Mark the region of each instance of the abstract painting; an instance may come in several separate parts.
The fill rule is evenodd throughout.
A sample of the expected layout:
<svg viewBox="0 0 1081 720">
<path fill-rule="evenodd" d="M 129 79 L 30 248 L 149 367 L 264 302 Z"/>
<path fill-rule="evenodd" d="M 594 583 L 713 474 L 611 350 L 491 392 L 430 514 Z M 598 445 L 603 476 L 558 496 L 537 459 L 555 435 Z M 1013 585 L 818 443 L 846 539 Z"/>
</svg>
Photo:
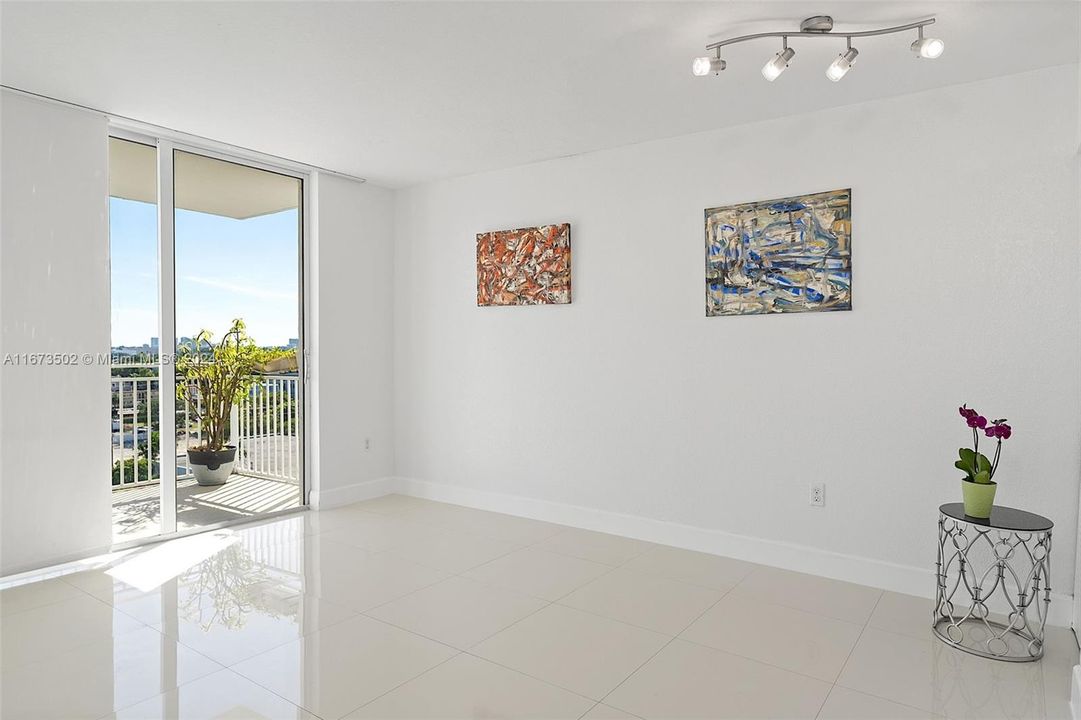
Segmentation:
<svg viewBox="0 0 1081 720">
<path fill-rule="evenodd" d="M 570 224 L 562 224 L 477 234 L 477 305 L 482 306 L 565 304 L 571 303 L 571 261 Z"/>
<path fill-rule="evenodd" d="M 706 316 L 851 310 L 851 189 L 844 189 L 800 196 L 707 209 L 705 215 L 706 283 Z"/>
</svg>

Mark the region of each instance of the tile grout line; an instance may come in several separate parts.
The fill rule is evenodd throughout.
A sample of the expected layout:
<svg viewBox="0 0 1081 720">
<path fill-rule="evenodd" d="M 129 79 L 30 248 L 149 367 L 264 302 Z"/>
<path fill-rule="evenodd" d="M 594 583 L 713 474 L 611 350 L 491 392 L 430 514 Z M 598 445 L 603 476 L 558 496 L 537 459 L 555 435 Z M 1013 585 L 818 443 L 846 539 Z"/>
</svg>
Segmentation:
<svg viewBox="0 0 1081 720">
<path fill-rule="evenodd" d="M 693 619 L 685 626 L 676 635 L 671 637 L 665 644 L 647 658 L 627 675 L 601 698 L 600 702 L 607 704 L 606 700 L 644 667 L 662 652 L 670 645 L 678 639 L 680 635 L 723 600 L 731 591 L 735 586 L 724 592 L 721 597 Z M 622 710 L 624 709 L 611 704 L 612 707 Z"/>
<path fill-rule="evenodd" d="M 459 650 L 458 652 L 433 666 L 412 677 L 406 679 L 373 698 L 353 708 L 338 718 L 327 720 L 341 720 L 397 690 L 407 684 L 424 676 L 465 653 Z"/>
<path fill-rule="evenodd" d="M 583 713 L 578 716 L 578 720 L 582 720 L 587 715 L 591 713 L 591 712 L 602 704 L 599 702 L 594 702 L 594 704 Z"/>
<path fill-rule="evenodd" d="M 98 720 L 106 720 L 113 717 L 118 713 L 154 699 L 162 697 L 170 692 L 178 692 L 180 688 L 184 687 L 221 673 L 227 673 L 251 684 L 263 690 L 291 706 L 322 720 L 330 720 L 305 708 L 282 696 L 276 692 L 233 670 L 229 667 L 213 661 L 221 668 L 198 678 L 194 678 L 183 683 L 178 683 L 175 687 L 163 692 L 156 693 L 151 696 L 124 706 L 102 716 Z"/>
<path fill-rule="evenodd" d="M 849 662 L 864 633 L 869 626 L 872 618 L 886 591 L 880 591 L 875 603 L 862 626 L 860 632 L 845 658 L 845 660 L 842 664 L 818 710 L 815 717 L 817 719 L 821 713 L 837 685 L 837 682 L 843 673 Z"/>
</svg>

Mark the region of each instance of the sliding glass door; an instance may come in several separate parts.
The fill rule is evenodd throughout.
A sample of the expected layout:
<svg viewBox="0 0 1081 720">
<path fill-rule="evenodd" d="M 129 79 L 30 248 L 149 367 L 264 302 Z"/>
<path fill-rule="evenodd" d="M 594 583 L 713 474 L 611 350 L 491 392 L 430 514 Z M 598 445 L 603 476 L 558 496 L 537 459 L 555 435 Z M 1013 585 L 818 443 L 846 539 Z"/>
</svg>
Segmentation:
<svg viewBox="0 0 1081 720">
<path fill-rule="evenodd" d="M 114 542 L 121 543 L 163 533 L 185 532 L 296 508 L 305 503 L 304 472 L 302 318 L 303 178 L 159 140 L 146 145 L 115 137 L 111 141 L 111 219 L 113 256 Z M 136 342 L 153 329 L 146 343 Z"/>
<path fill-rule="evenodd" d="M 110 165 L 111 325 L 111 469 L 113 540 L 120 543 L 156 535 L 162 532 L 160 488 L 162 454 L 160 414 L 158 278 L 158 247 L 157 150 L 152 140 L 147 144 L 113 137 L 109 142 Z M 172 463 L 168 451 L 164 455 Z"/>
<path fill-rule="evenodd" d="M 299 423 L 300 252 L 302 186 L 297 178 L 176 149 L 174 153 L 174 236 L 178 411 L 183 420 L 177 431 L 177 528 L 186 529 L 298 507 L 301 503 Z"/>
</svg>

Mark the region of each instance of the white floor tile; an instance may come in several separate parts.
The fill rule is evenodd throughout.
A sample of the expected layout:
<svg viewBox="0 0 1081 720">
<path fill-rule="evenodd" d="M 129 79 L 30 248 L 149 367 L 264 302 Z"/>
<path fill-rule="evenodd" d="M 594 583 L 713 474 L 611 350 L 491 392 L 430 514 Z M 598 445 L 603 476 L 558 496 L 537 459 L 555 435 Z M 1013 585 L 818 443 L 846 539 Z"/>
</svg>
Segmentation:
<svg viewBox="0 0 1081 720">
<path fill-rule="evenodd" d="M 920 639 L 912 638 L 867 627 L 837 681 L 839 685 L 931 712 L 935 704 L 936 688 L 934 666 L 935 641 L 930 638 Z"/>
<path fill-rule="evenodd" d="M 234 666 L 234 670 L 261 686 L 322 718 L 339 718 L 455 655 L 457 651 L 447 646 L 367 617 L 360 616 L 253 657 Z"/>
<path fill-rule="evenodd" d="M 536 544 L 538 548 L 613 566 L 621 565 L 639 556 L 654 546 L 650 543 L 625 537 L 576 528 L 569 528 Z"/>
<path fill-rule="evenodd" d="M 477 645 L 472 653 L 595 700 L 600 700 L 630 673 L 668 641 L 666 636 L 566 607 L 551 605 Z"/>
<path fill-rule="evenodd" d="M 131 592 L 140 593 L 141 591 L 109 575 L 106 568 L 102 568 L 68 574 L 59 578 L 63 582 L 70 585 L 107 603 L 114 604 L 114 598 L 118 595 Z"/>
<path fill-rule="evenodd" d="M 108 720 L 321 720 L 275 694 L 228 670 L 223 670 L 114 713 Z"/>
<path fill-rule="evenodd" d="M 588 712 L 582 718 L 582 720 L 639 720 L 637 717 L 628 713 L 606 705 L 602 703 L 598 703 Z"/>
<path fill-rule="evenodd" d="M 1042 663 L 1011 663 L 984 659 L 949 647 L 934 639 L 921 640 L 868 627 L 857 644 L 837 682 L 841 686 L 952 718 L 1044 718 L 1047 713 L 1047 694 Z"/>
<path fill-rule="evenodd" d="M 179 685 L 220 670 L 220 665 L 145 626 L 109 640 L 95 642 L 51 657 L 46 660 L 3 670 L 0 715 L 5 718 L 71 720 L 75 718 L 96 718 L 175 688 Z"/>
<path fill-rule="evenodd" d="M 680 635 L 684 639 L 830 682 L 835 681 L 863 630 L 863 626 L 731 594 L 721 600 Z"/>
<path fill-rule="evenodd" d="M 242 545 L 250 550 L 267 546 L 298 542 L 308 535 L 320 529 L 316 524 L 326 520 L 327 514 L 307 510 L 303 510 L 271 520 L 264 520 L 229 528 L 230 532 L 238 536 Z"/>
<path fill-rule="evenodd" d="M 373 553 L 331 541 L 322 536 L 313 536 L 305 542 L 303 566 L 304 587 L 307 592 L 359 611 L 370 609 L 450 577 L 448 573 L 412 562 L 384 553 Z"/>
<path fill-rule="evenodd" d="M 43 660 L 83 645 L 104 641 L 145 626 L 133 618 L 122 613 L 96 598 L 83 594 L 69 599 L 36 607 L 0 618 L 0 662 L 5 672 L 14 666 Z"/>
<path fill-rule="evenodd" d="M 392 720 L 396 719 L 469 720 L 476 718 L 493 718 L 551 720 L 577 720 L 592 705 L 593 701 L 473 656 L 461 654 L 410 681 L 347 716 L 351 720 Z"/>
<path fill-rule="evenodd" d="M 450 573 L 458 574 L 507 554 L 522 546 L 502 540 L 474 535 L 457 531 L 446 531 L 440 535 L 424 537 L 386 551 L 388 554 Z"/>
<path fill-rule="evenodd" d="M 934 603 L 932 599 L 886 591 L 882 595 L 871 616 L 868 624 L 873 627 L 891 632 L 908 635 L 920 639 L 932 638 L 932 622 Z"/>
<path fill-rule="evenodd" d="M 444 529 L 466 530 L 475 519 L 484 515 L 485 511 L 460 505 L 445 503 L 429 502 L 423 505 L 415 507 L 403 512 L 399 516 L 414 522 Z"/>
<path fill-rule="evenodd" d="M 379 515 L 380 513 L 364 510 L 355 505 L 348 505 L 321 511 L 309 510 L 292 517 L 298 519 L 291 521 L 295 523 L 299 521 L 299 527 L 294 526 L 294 530 L 298 530 L 305 536 L 327 532 L 350 526 L 366 516 Z"/>
<path fill-rule="evenodd" d="M 175 622 L 165 622 L 160 628 L 165 634 L 224 665 L 228 666 L 321 629 L 357 616 L 354 610 L 314 596 L 291 593 L 286 590 L 276 594 L 271 590 L 241 594 L 234 598 L 218 598 L 204 605 L 179 608 Z"/>
<path fill-rule="evenodd" d="M 0 590 L 0 616 L 5 616 L 18 612 L 76 597 L 82 594 L 78 589 L 58 578 L 54 578 Z"/>
<path fill-rule="evenodd" d="M 731 558 L 665 546 L 657 546 L 626 564 L 626 569 L 690 583 L 702 586 L 726 591 L 735 586 L 753 570 L 759 566 Z"/>
<path fill-rule="evenodd" d="M 815 718 L 830 689 L 830 684 L 768 665 L 676 639 L 609 695 L 604 702 L 644 718 L 788 718 Z"/>
<path fill-rule="evenodd" d="M 463 577 L 453 577 L 368 611 L 368 615 L 402 628 L 464 650 L 545 606 L 547 602 L 530 596 L 503 590 Z"/>
<path fill-rule="evenodd" d="M 827 700 L 818 716 L 818 720 L 930 720 L 937 717 L 928 712 L 839 686 L 834 686 Z"/>
<path fill-rule="evenodd" d="M 871 615 L 882 591 L 878 589 L 802 573 L 768 567 L 758 567 L 743 580 L 736 589 L 736 593 L 747 594 L 776 605 L 782 605 L 845 621 L 864 624 Z"/>
<path fill-rule="evenodd" d="M 64 579 L 123 613 L 153 627 L 162 627 L 171 608 L 183 607 L 198 602 L 195 591 L 174 578 L 146 592 L 111 577 L 103 571 L 92 571 L 67 576 Z"/>
<path fill-rule="evenodd" d="M 328 540 L 373 551 L 387 550 L 418 541 L 423 538 L 436 537 L 443 533 L 442 529 L 410 521 L 398 516 L 388 516 L 357 512 L 351 522 L 343 522 L 336 528 L 320 533 L 320 536 Z"/>
<path fill-rule="evenodd" d="M 477 511 L 478 514 L 471 518 L 467 526 L 456 528 L 463 531 L 497 538 L 524 545 L 540 542 L 566 530 L 566 526 L 531 519 L 484 511 Z"/>
<path fill-rule="evenodd" d="M 380 497 L 347 505 L 342 509 L 357 509 L 380 514 L 395 515 L 420 508 L 445 506 L 445 504 L 421 498 L 398 494 L 389 494 Z"/>
<path fill-rule="evenodd" d="M 527 547 L 513 552 L 467 571 L 465 576 L 491 585 L 551 601 L 556 600 L 610 571 L 611 566 L 531 547 Z"/>
<path fill-rule="evenodd" d="M 674 637 L 722 597 L 725 592 L 661 577 L 617 569 L 580 588 L 560 600 L 559 604 L 598 614 Z"/>
</svg>

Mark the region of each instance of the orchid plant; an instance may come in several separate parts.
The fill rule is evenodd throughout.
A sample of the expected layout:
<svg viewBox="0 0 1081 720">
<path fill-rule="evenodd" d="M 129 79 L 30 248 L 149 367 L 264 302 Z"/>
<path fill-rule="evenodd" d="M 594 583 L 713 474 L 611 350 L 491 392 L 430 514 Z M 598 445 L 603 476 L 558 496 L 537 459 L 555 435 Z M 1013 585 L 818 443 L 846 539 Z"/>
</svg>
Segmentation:
<svg viewBox="0 0 1081 720">
<path fill-rule="evenodd" d="M 990 484 L 997 470 L 1001 454 L 1002 442 L 1011 437 L 1012 429 L 1004 418 L 990 421 L 975 410 L 963 405 L 958 410 L 973 434 L 973 448 L 959 448 L 959 459 L 954 466 L 966 473 L 966 480 L 976 483 Z M 981 430 L 986 437 L 997 440 L 993 461 L 979 451 L 979 443 Z"/>
</svg>

